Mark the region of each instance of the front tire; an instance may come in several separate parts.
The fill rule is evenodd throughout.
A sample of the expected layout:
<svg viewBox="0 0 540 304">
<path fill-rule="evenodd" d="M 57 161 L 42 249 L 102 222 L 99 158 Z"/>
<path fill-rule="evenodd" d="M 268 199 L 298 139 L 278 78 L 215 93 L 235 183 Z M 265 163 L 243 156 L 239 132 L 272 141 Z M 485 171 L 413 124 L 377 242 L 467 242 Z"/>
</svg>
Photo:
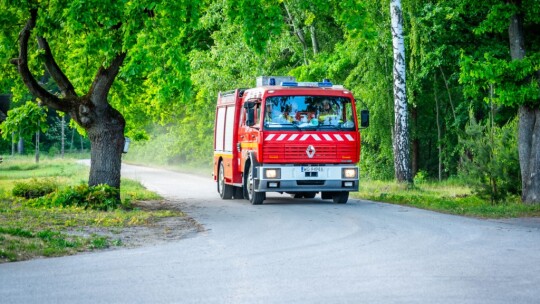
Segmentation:
<svg viewBox="0 0 540 304">
<path fill-rule="evenodd" d="M 251 204 L 255 205 L 259 205 L 262 204 L 265 198 L 265 193 L 263 192 L 256 192 L 255 190 L 253 170 L 254 170 L 253 166 L 249 163 L 247 169 L 248 175 L 244 174 L 244 188 L 245 186 L 244 196 L 249 200 Z"/>
<path fill-rule="evenodd" d="M 220 162 L 219 167 L 218 174 L 217 189 L 219 194 L 222 199 L 226 199 L 227 200 L 232 198 L 234 189 L 232 188 L 234 187 L 225 183 L 224 171 L 224 167 L 223 162 Z"/>
<path fill-rule="evenodd" d="M 347 203 L 349 195 L 349 192 L 345 191 L 343 192 L 338 192 L 334 194 L 332 198 L 334 203 L 337 204 L 343 204 Z"/>
</svg>

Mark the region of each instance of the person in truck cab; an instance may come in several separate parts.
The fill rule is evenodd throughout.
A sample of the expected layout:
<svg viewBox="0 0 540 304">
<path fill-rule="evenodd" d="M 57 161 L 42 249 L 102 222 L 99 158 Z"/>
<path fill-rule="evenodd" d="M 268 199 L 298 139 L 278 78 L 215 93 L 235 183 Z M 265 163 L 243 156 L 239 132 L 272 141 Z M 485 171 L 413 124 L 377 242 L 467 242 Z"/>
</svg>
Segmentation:
<svg viewBox="0 0 540 304">
<path fill-rule="evenodd" d="M 324 99 L 322 103 L 322 110 L 320 111 L 320 115 L 336 115 L 336 113 L 332 107 L 329 100 L 328 99 Z"/>
<path fill-rule="evenodd" d="M 265 122 L 273 122 L 278 118 L 280 113 L 277 113 L 277 111 L 274 111 L 273 106 L 271 103 L 267 103 L 266 105 L 265 114 Z"/>
<path fill-rule="evenodd" d="M 270 103 L 267 103 L 266 106 L 265 118 L 265 122 L 282 123 L 292 123 L 293 119 L 289 114 L 289 112 L 287 111 L 282 112 L 276 109 L 277 107 Z"/>
<path fill-rule="evenodd" d="M 328 99 L 324 99 L 322 103 L 322 109 L 320 110 L 318 120 L 319 118 L 320 123 L 327 125 L 330 124 L 334 125 L 338 123 L 339 122 L 338 120 L 337 113 L 333 108 L 329 100 Z"/>
</svg>

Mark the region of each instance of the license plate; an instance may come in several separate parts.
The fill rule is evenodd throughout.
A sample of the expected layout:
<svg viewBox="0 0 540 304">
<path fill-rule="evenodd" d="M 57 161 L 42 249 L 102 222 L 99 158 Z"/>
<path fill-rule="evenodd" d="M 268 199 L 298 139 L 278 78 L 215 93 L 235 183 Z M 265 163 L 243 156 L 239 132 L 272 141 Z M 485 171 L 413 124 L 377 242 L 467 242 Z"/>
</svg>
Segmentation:
<svg viewBox="0 0 540 304">
<path fill-rule="evenodd" d="M 324 171 L 324 167 L 318 166 L 302 166 L 301 168 L 301 172 L 322 172 Z"/>
</svg>

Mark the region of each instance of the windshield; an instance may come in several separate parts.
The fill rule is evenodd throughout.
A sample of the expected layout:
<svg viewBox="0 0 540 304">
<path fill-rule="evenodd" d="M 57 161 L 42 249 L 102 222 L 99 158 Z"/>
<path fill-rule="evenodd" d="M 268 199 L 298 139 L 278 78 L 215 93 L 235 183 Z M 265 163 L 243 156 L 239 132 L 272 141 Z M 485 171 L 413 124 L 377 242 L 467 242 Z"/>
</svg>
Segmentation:
<svg viewBox="0 0 540 304">
<path fill-rule="evenodd" d="M 355 125 L 351 101 L 349 98 L 342 97 L 320 96 L 277 96 L 273 97 L 267 97 L 264 110 L 264 128 L 267 129 L 322 129 L 343 129 L 350 130 L 355 129 Z"/>
</svg>

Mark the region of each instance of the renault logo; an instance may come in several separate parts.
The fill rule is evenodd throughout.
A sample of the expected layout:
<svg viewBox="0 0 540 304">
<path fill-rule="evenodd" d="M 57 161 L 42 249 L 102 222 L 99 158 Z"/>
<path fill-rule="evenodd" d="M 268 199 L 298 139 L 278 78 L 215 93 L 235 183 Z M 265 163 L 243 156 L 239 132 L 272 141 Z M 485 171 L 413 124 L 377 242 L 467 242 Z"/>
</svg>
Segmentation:
<svg viewBox="0 0 540 304">
<path fill-rule="evenodd" d="M 312 146 L 314 145 L 309 145 L 306 150 L 306 155 L 307 153 L 308 158 L 313 158 L 314 155 L 316 151 L 314 147 Z"/>
</svg>

